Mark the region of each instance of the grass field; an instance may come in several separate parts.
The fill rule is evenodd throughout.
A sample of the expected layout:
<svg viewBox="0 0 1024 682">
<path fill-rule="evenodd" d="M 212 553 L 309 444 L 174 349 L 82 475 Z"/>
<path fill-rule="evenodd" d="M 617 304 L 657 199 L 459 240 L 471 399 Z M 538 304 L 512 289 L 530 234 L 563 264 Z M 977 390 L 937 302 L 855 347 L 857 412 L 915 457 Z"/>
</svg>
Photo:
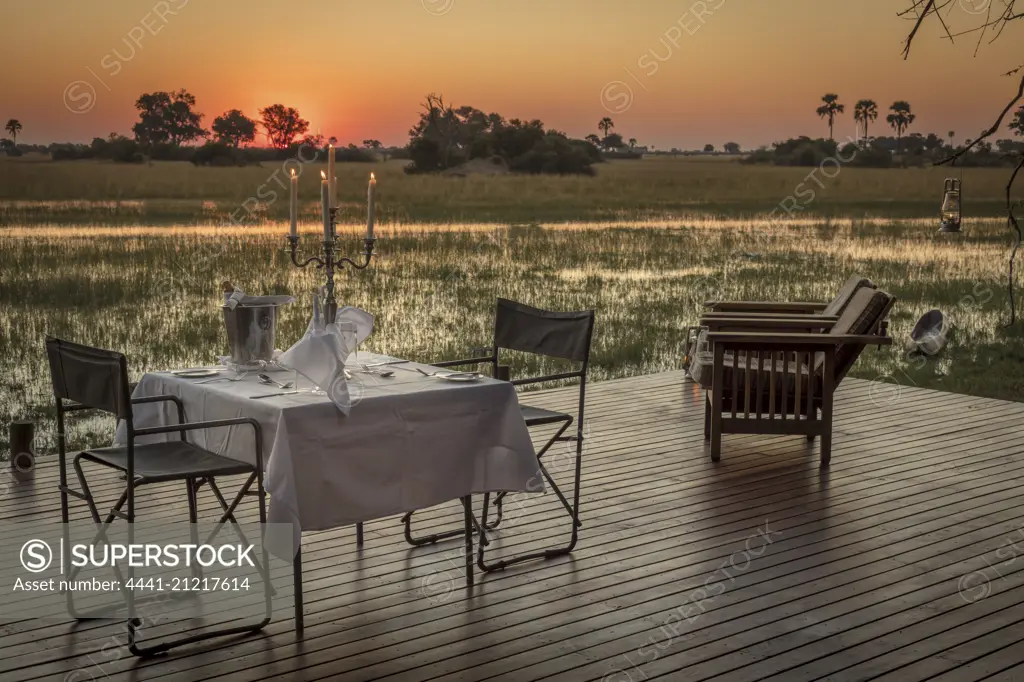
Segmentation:
<svg viewBox="0 0 1024 682">
<path fill-rule="evenodd" d="M 411 177 L 403 173 L 404 162 L 339 165 L 339 178 L 348 251 L 360 249 L 367 174 L 378 172 L 378 256 L 368 271 L 341 275 L 339 300 L 374 312 L 378 326 L 368 345 L 374 350 L 420 360 L 459 357 L 490 341 L 494 299 L 499 295 L 554 309 L 595 308 L 598 315 L 592 374 L 595 380 L 678 368 L 687 326 L 696 322 L 702 301 L 711 298 L 826 300 L 853 271 L 864 274 L 899 298 L 890 327 L 898 345 L 883 351 L 870 349 L 854 369 L 855 376 L 1007 399 L 1021 399 L 1024 326 L 1002 327 L 1007 317 L 1005 270 L 1010 240 L 1004 221 L 978 215 L 998 215 L 1006 171 L 971 169 L 965 175 L 966 234 L 943 238 L 934 233 L 944 169 L 830 169 L 815 197 L 787 223 L 769 222 L 764 216 L 807 180 L 811 169 L 754 167 L 718 159 L 647 159 L 601 164 L 597 177 Z M 137 167 L 93 162 L 44 162 L 28 158 L 0 161 L 0 424 L 19 417 L 37 420 L 52 442 L 52 397 L 41 349 L 47 332 L 128 353 L 135 377 L 146 370 L 209 364 L 227 350 L 219 308 L 219 282 L 229 278 L 250 292 L 304 294 L 313 288 L 317 272 L 293 268 L 283 250 L 287 201 L 273 178 L 285 176 L 280 167 L 216 169 L 169 162 Z M 956 325 L 952 341 L 939 360 L 911 361 L 899 350 L 915 320 L 930 307 L 942 309 Z M 302 187 L 304 250 L 316 248 L 318 166 L 306 166 Z M 310 312 L 304 302 L 283 308 L 278 346 L 286 347 L 303 332 Z M 111 434 L 111 424 L 86 420 L 72 434 L 74 443 L 101 442 Z"/>
<path fill-rule="evenodd" d="M 701 302 L 709 298 L 819 300 L 828 298 L 851 272 L 861 272 L 898 297 L 890 332 L 901 342 L 920 313 L 939 306 L 957 326 L 947 351 L 939 359 L 912 363 L 897 348 L 867 351 L 853 372 L 854 376 L 1010 399 L 1020 399 L 1024 345 L 1023 328 L 1001 329 L 1007 313 L 1003 276 L 1008 241 L 996 220 L 973 227 L 970 237 L 938 238 L 931 222 L 842 220 L 769 228 L 761 224 L 706 220 L 512 227 L 492 224 L 428 225 L 381 229 L 375 265 L 361 273 L 340 276 L 339 301 L 368 309 L 376 315 L 376 330 L 367 345 L 373 350 L 421 360 L 461 357 L 490 341 L 494 299 L 503 296 L 554 309 L 597 309 L 592 378 L 599 379 L 679 368 L 684 328 L 696 321 Z M 229 279 L 251 292 L 303 294 L 314 287 L 316 274 L 291 267 L 282 248 L 284 224 L 242 230 L 212 227 L 56 228 L 39 225 L 0 229 L 0 423 L 21 417 L 40 421 L 43 434 L 52 434 L 52 396 L 42 352 L 43 335 L 49 333 L 127 352 L 135 377 L 146 370 L 209 364 L 227 350 L 219 308 L 219 281 Z M 286 347 L 304 331 L 310 310 L 304 302 L 283 308 L 278 346 Z M 112 431 L 109 423 L 86 422 L 71 433 L 75 443 L 104 441 Z M 353 252 L 359 247 L 357 226 L 350 227 L 346 244 Z M 315 248 L 315 226 L 308 224 L 303 248 Z"/>
<path fill-rule="evenodd" d="M 743 218 L 763 217 L 791 195 L 800 207 L 792 216 L 869 217 L 888 219 L 937 215 L 946 168 L 868 169 L 829 165 L 824 168 L 748 166 L 727 158 L 659 158 L 599 164 L 596 177 L 559 177 L 539 176 L 471 177 L 407 176 L 403 171 L 406 161 L 371 164 L 338 164 L 342 221 L 355 222 L 365 217 L 366 184 L 370 170 L 378 175 L 378 220 L 393 224 L 492 222 L 507 224 L 572 221 L 628 221 L 705 216 Z M 26 157 L 0 161 L 0 226 L 32 224 L 132 225 L 225 223 L 233 213 L 236 221 L 251 224 L 287 219 L 286 167 L 276 164 L 242 168 L 200 168 L 186 162 L 156 162 L 152 167 L 89 161 L 53 162 Z M 968 169 L 964 172 L 965 210 L 974 215 L 996 216 L 1002 213 L 1007 169 Z M 319 173 L 324 164 L 304 164 L 300 188 L 303 215 L 313 221 L 319 210 Z M 1024 189 L 1018 188 L 1017 200 L 1024 199 Z"/>
</svg>

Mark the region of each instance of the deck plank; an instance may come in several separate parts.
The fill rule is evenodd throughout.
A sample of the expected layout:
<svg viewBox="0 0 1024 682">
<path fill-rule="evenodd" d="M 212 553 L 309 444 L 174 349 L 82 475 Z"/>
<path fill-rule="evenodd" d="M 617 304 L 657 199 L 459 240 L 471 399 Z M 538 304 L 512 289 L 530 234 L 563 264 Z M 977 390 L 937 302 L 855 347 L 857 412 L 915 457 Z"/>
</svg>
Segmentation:
<svg viewBox="0 0 1024 682">
<path fill-rule="evenodd" d="M 70 624 L 19 622 L 0 627 L 0 679 L 82 679 L 247 682 L 276 679 L 515 680 L 631 680 L 671 678 L 741 680 L 981 679 L 1023 669 L 1024 559 L 1007 562 L 995 553 L 1024 526 L 1024 501 L 1015 493 L 1023 482 L 1024 436 L 1019 430 L 1024 404 L 903 387 L 896 396 L 873 382 L 848 379 L 837 394 L 832 467 L 818 470 L 818 447 L 799 436 L 724 436 L 721 463 L 711 463 L 703 439 L 703 395 L 680 371 L 595 383 L 588 389 L 581 542 L 572 556 L 483 576 L 470 594 L 462 585 L 460 540 L 415 550 L 405 545 L 396 518 L 366 524 L 366 546 L 357 549 L 351 527 L 304 536 L 306 633 L 298 642 L 290 612 L 281 612 L 260 636 L 231 640 L 146 662 L 104 649 L 121 627 L 109 622 Z M 567 519 L 552 494 L 525 500 L 508 529 L 496 535 L 494 549 L 516 552 L 552 545 L 567 534 Z M 59 521 L 56 466 L 44 460 L 33 482 L 15 487 L 0 503 L 0 518 L 31 524 Z M 183 494 L 160 485 L 141 497 L 139 515 L 184 516 Z M 725 588 L 703 603 L 698 616 L 665 635 L 668 616 L 716 576 Z M 958 592 L 961 577 L 994 565 L 1001 569 L 986 598 L 968 603 Z M 725 580 L 719 573 L 766 527 L 774 534 L 763 552 Z M 524 396 L 522 401 L 551 409 L 573 409 L 575 389 L 553 389 Z M 426 509 L 415 518 L 422 528 L 459 524 L 458 504 Z M 95 478 L 95 492 L 106 501 L 116 495 L 122 482 L 105 473 Z M 424 579 L 441 574 L 448 585 L 441 599 L 424 591 Z M 214 514 L 217 504 L 205 494 L 200 513 Z M 569 474 L 554 466 L 560 484 Z"/>
</svg>

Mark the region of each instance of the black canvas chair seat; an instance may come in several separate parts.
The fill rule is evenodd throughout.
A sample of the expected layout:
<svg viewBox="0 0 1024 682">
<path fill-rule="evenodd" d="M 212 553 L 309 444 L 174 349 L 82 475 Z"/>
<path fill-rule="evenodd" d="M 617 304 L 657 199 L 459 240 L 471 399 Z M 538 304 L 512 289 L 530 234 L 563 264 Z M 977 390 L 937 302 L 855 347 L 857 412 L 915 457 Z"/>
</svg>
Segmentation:
<svg viewBox="0 0 1024 682">
<path fill-rule="evenodd" d="M 521 412 L 527 426 L 537 426 L 562 422 L 572 422 L 573 417 L 568 414 L 520 404 Z"/>
<path fill-rule="evenodd" d="M 215 454 L 186 441 L 172 441 L 150 444 L 136 444 L 134 450 L 134 474 L 136 478 L 151 482 L 234 475 L 252 473 L 253 466 Z M 127 472 L 128 466 L 128 449 L 124 446 L 86 450 L 82 452 L 83 459 Z"/>
</svg>

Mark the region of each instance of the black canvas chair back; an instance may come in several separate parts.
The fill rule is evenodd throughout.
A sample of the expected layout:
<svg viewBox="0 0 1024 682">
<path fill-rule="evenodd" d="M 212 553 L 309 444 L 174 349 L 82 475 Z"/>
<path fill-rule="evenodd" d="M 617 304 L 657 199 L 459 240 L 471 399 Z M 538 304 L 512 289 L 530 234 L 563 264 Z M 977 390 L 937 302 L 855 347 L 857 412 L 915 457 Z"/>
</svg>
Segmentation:
<svg viewBox="0 0 1024 682">
<path fill-rule="evenodd" d="M 509 300 L 499 298 L 496 307 L 495 336 L 495 350 L 502 348 L 581 362 L 585 366 L 588 362 L 594 323 L 594 311 L 568 312 L 557 312 L 547 311 Z"/>
<path fill-rule="evenodd" d="M 822 312 L 822 315 L 829 316 L 839 316 L 843 313 L 855 294 L 862 288 L 874 289 L 875 287 L 871 280 L 863 277 L 855 273 L 847 280 L 839 290 L 834 298 L 829 303 Z"/>
<path fill-rule="evenodd" d="M 47 337 L 45 342 L 55 397 L 60 401 L 65 400 L 72 401 L 85 407 L 102 410 L 130 422 L 132 418 L 131 395 L 129 387 L 126 358 L 123 354 L 82 345 L 51 337 Z"/>
</svg>

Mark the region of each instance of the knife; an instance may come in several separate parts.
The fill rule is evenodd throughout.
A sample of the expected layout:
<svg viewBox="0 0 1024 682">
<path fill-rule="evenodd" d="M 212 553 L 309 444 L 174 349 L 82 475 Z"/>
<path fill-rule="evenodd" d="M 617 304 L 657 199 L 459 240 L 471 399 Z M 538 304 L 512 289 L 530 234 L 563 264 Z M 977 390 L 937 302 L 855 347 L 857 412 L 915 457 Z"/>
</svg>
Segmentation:
<svg viewBox="0 0 1024 682">
<path fill-rule="evenodd" d="M 290 390 L 292 391 L 279 392 L 275 393 L 265 394 L 254 396 L 250 396 L 250 399 L 259 399 L 277 396 L 295 394 L 300 392 L 297 390 Z"/>
<path fill-rule="evenodd" d="M 387 366 L 409 363 L 409 360 L 392 360 L 392 361 L 372 363 L 363 365 L 363 367 L 367 368 L 371 368 Z"/>
</svg>

